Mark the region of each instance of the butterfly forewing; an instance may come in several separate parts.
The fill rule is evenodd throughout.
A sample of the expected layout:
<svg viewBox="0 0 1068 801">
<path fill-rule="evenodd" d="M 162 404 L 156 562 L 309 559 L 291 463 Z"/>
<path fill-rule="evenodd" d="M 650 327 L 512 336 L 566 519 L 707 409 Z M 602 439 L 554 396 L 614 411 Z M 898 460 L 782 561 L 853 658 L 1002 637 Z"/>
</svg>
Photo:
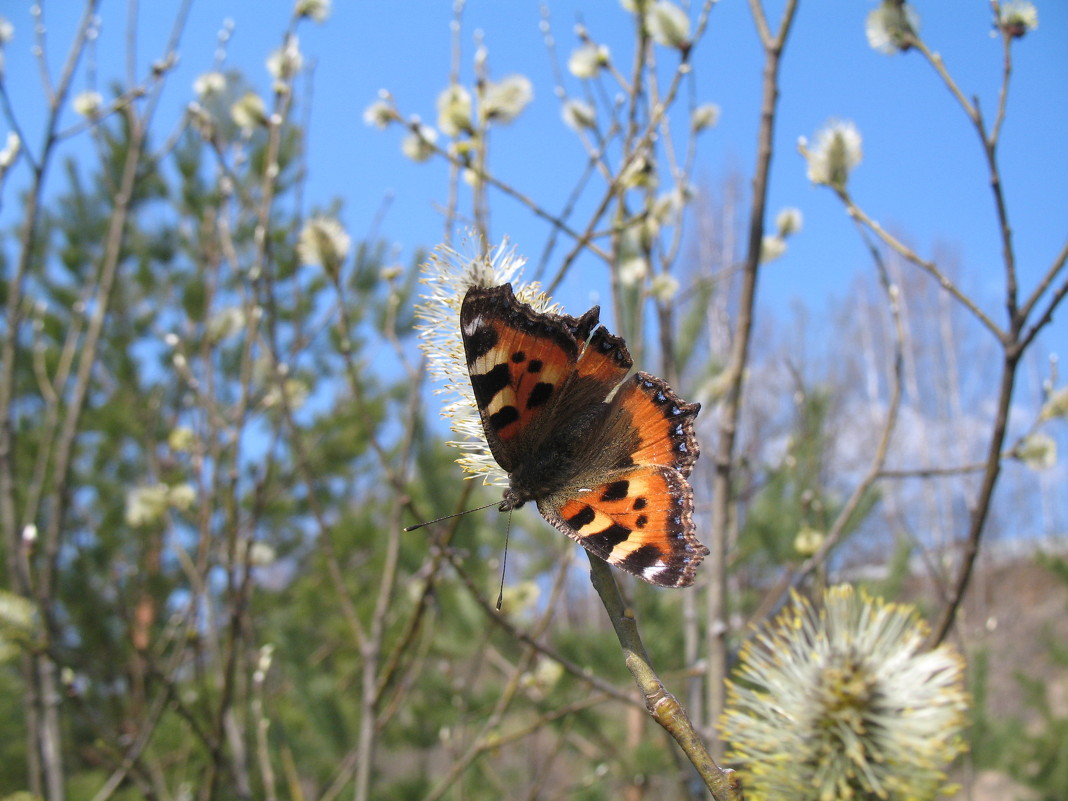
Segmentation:
<svg viewBox="0 0 1068 801">
<path fill-rule="evenodd" d="M 596 331 L 579 357 L 576 366 L 578 377 L 585 379 L 593 379 L 601 385 L 604 393 L 599 400 L 603 400 L 609 391 L 620 383 L 628 373 L 633 363 L 623 339 L 610 334 L 602 327 Z"/>
<path fill-rule="evenodd" d="M 615 400 L 620 412 L 628 418 L 627 427 L 637 433 L 637 443 L 629 455 L 635 464 L 654 464 L 674 467 L 685 477 L 689 475 L 699 455 L 699 448 L 693 429 L 693 421 L 700 409 L 700 405 L 683 403 L 664 380 L 640 371 L 621 388 Z"/>
<path fill-rule="evenodd" d="M 561 325 L 552 325 L 527 306 L 517 303 L 509 285 L 499 287 L 470 289 L 461 305 L 461 330 L 472 387 L 491 451 L 502 468 L 511 473 L 526 447 L 530 447 L 529 434 L 538 420 L 555 401 L 559 386 L 573 373 L 578 354 L 578 347 L 571 332 Z"/>
</svg>

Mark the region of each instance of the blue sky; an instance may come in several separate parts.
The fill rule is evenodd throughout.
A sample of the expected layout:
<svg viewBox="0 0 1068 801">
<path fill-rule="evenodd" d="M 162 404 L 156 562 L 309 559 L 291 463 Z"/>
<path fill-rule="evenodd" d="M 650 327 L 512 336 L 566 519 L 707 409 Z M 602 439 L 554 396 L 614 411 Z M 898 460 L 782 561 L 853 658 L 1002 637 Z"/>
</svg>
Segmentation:
<svg viewBox="0 0 1068 801">
<path fill-rule="evenodd" d="M 810 186 L 795 145 L 799 134 L 811 136 L 830 118 L 853 119 L 864 137 L 864 160 L 849 183 L 855 198 L 871 215 L 906 238 L 924 256 L 945 245 L 959 253 L 967 287 L 980 294 L 994 315 L 1000 311 L 1001 266 L 991 194 L 977 137 L 933 71 L 914 53 L 889 57 L 870 50 L 864 36 L 864 21 L 874 1 L 802 3 L 785 56 L 769 209 L 798 206 L 806 216 L 804 232 L 791 240 L 790 252 L 764 274 L 761 306 L 783 310 L 796 300 L 817 309 L 844 292 L 856 272 L 871 269 L 866 254 L 830 191 Z M 447 171 L 442 163 L 414 164 L 399 154 L 400 130 L 379 131 L 365 127 L 360 115 L 382 87 L 391 90 L 401 110 L 434 121 L 434 99 L 448 80 L 451 2 L 362 2 L 338 0 L 327 24 L 301 26 L 301 49 L 316 65 L 310 140 L 309 206 L 344 199 L 344 221 L 356 237 L 368 230 L 386 195 L 392 205 L 380 232 L 408 253 L 441 240 Z M 1015 76 L 1001 151 L 1003 173 L 1024 288 L 1044 270 L 1068 234 L 1068 47 L 1068 3 L 1039 1 L 1040 27 L 1014 47 Z M 470 0 L 464 13 L 463 76 L 470 81 L 474 31 L 484 36 L 494 77 L 520 72 L 534 81 L 535 101 L 520 121 L 497 132 L 492 159 L 502 176 L 552 210 L 558 209 L 585 154 L 561 121 L 535 2 Z M 759 107 L 760 51 L 746 2 L 723 0 L 713 9 L 709 31 L 693 57 L 697 102 L 715 101 L 722 109 L 720 125 L 702 140 L 697 175 L 713 185 L 732 171 L 751 174 Z M 288 0 L 195 2 L 181 46 L 181 63 L 166 92 L 162 114 L 175 120 L 192 95 L 192 79 L 211 67 L 217 32 L 227 17 L 236 23 L 226 64 L 240 69 L 266 93 L 270 87 L 263 60 L 278 43 L 292 6 Z M 1000 43 L 991 33 L 988 3 L 916 2 L 925 38 L 943 57 L 960 86 L 992 115 L 1001 71 Z M 572 27 L 578 19 L 625 64 L 629 58 L 630 18 L 615 1 L 553 2 L 548 5 L 560 59 L 575 45 Z M 27 4 L 4 0 L 4 12 L 17 28 L 7 48 L 7 78 L 17 108 L 31 110 L 41 102 L 37 71 L 28 53 L 33 33 Z M 123 70 L 126 3 L 105 0 L 98 60 L 99 86 Z M 506 198 L 494 204 L 494 237 L 505 235 L 534 257 L 544 241 L 546 227 Z M 139 22 L 141 70 L 160 54 L 177 2 L 142 3 Z M 57 65 L 82 4 L 67 0 L 44 5 L 53 65 Z"/>
</svg>

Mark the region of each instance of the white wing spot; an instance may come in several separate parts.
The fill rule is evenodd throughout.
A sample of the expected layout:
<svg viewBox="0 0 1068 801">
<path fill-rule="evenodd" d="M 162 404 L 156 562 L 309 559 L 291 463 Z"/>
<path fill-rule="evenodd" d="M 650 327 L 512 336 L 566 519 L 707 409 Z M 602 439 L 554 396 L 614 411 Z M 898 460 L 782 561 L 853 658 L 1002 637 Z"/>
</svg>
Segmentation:
<svg viewBox="0 0 1068 801">
<path fill-rule="evenodd" d="M 645 568 L 642 572 L 643 577 L 651 581 L 655 580 L 656 577 L 668 570 L 667 565 L 662 562 L 658 562 L 658 563 Z"/>
</svg>

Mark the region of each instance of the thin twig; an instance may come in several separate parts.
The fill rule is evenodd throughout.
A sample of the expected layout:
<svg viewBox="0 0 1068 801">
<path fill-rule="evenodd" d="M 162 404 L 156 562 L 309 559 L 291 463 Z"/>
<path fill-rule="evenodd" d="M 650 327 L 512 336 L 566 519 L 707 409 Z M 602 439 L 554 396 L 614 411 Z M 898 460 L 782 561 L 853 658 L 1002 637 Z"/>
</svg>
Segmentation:
<svg viewBox="0 0 1068 801">
<path fill-rule="evenodd" d="M 757 283 L 764 230 L 778 98 L 778 77 L 782 54 L 797 8 L 796 0 L 789 0 L 784 8 L 777 33 L 772 37 L 760 0 L 750 0 L 751 13 L 757 25 L 764 51 L 762 94 L 756 160 L 754 171 L 746 256 L 734 335 L 723 379 L 726 390 L 720 405 L 716 451 L 714 455 L 713 500 L 710 543 L 711 561 L 717 568 L 707 594 L 707 636 L 708 661 L 706 714 L 709 731 L 725 709 L 725 682 L 728 660 L 727 594 L 726 573 L 729 534 L 735 495 L 734 463 L 736 442 L 753 328 Z"/>
<path fill-rule="evenodd" d="M 620 690 L 597 676 L 593 672 L 574 663 L 549 646 L 512 624 L 506 616 L 496 611 L 495 607 L 477 588 L 474 582 L 455 555 L 450 552 L 448 558 L 450 563 L 471 595 L 483 610 L 489 620 L 503 629 L 513 638 L 524 643 L 543 655 L 558 663 L 568 672 L 605 696 L 625 704 L 640 705 L 633 696 Z"/>
<path fill-rule="evenodd" d="M 731 771 L 721 769 L 713 760 L 681 704 L 664 686 L 654 669 L 639 635 L 634 611 L 624 604 L 610 567 L 602 560 L 588 553 L 591 569 L 591 581 L 604 605 L 624 653 L 624 660 L 644 698 L 646 709 L 655 721 L 663 727 L 685 753 L 716 801 L 740 801 L 741 797 Z"/>
<path fill-rule="evenodd" d="M 957 287 L 940 269 L 936 263 L 922 258 L 914 251 L 884 229 L 880 224 L 865 213 L 844 189 L 838 193 L 846 207 L 847 213 L 855 220 L 864 225 L 888 246 L 908 261 L 921 268 L 937 281 L 939 285 L 971 313 L 1002 343 L 1006 340 L 1006 332 L 999 326 L 968 296 Z"/>
<path fill-rule="evenodd" d="M 842 539 L 855 514 L 877 481 L 882 475 L 902 403 L 902 377 L 904 366 L 906 336 L 900 303 L 900 288 L 892 283 L 881 253 L 861 228 L 860 235 L 865 241 L 878 272 L 880 283 L 885 293 L 887 305 L 893 325 L 893 358 L 890 373 L 890 399 L 879 437 L 866 473 L 853 489 L 845 503 L 836 516 L 819 547 L 800 567 L 787 569 L 772 591 L 765 594 L 760 606 L 748 622 L 748 626 L 757 626 L 779 606 L 787 590 L 824 565 L 833 549 Z"/>
</svg>

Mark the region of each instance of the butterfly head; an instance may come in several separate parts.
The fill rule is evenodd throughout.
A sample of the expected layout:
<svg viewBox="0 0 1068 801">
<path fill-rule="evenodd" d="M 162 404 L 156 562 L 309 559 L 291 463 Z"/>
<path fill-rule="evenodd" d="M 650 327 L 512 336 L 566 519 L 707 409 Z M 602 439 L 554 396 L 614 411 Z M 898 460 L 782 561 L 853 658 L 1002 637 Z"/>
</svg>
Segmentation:
<svg viewBox="0 0 1068 801">
<path fill-rule="evenodd" d="M 499 511 L 506 512 L 521 508 L 528 500 L 534 500 L 531 498 L 523 497 L 516 492 L 513 488 L 510 487 L 504 491 L 501 503 L 497 506 Z"/>
</svg>

